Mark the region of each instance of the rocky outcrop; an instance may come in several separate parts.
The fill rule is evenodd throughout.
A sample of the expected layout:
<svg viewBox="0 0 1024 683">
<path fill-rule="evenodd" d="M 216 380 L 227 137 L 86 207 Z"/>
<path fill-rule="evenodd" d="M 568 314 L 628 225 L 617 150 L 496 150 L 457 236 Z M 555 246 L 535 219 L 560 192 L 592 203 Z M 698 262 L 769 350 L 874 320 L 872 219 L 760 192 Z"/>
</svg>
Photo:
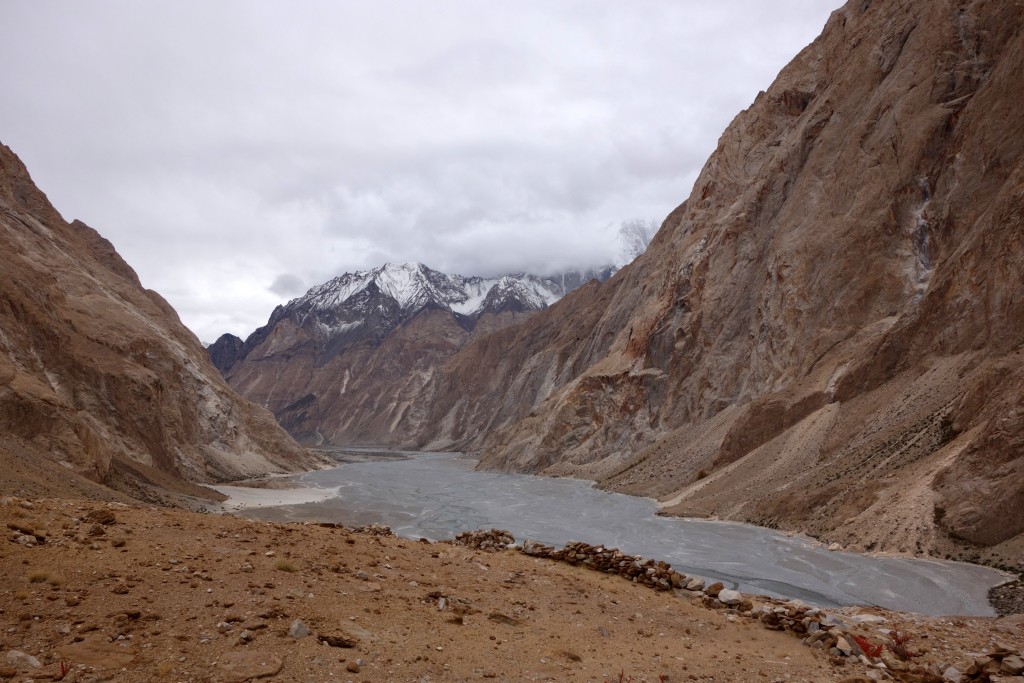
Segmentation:
<svg viewBox="0 0 1024 683">
<path fill-rule="evenodd" d="M 277 427 L 271 414 L 239 397 L 224 383 L 194 335 L 181 324 L 172 308 L 155 292 L 143 289 L 134 271 L 120 258 L 110 243 L 81 221 L 65 222 L 34 184 L 22 163 L 7 147 L 0 145 L 0 316 L 0 453 L 5 467 L 26 472 L 38 496 L 71 474 L 146 497 L 168 489 L 199 496 L 204 492 L 186 482 L 207 482 L 295 469 L 317 461 Z M 91 491 L 87 485 L 67 483 L 69 490 Z"/>
<path fill-rule="evenodd" d="M 225 373 L 229 371 L 241 357 L 244 344 L 243 340 L 233 334 L 225 333 L 212 344 L 207 347 L 207 352 L 213 364 L 221 373 Z"/>
<path fill-rule="evenodd" d="M 659 497 L 670 514 L 713 515 L 801 529 L 861 547 L 949 553 L 949 537 L 998 547 L 1019 558 L 1024 528 L 1024 407 L 1020 393 L 1024 337 L 1022 218 L 1024 214 L 1024 119 L 1016 103 L 1024 96 L 1021 2 L 857 2 L 835 11 L 819 38 L 799 54 L 725 131 L 685 202 L 667 218 L 645 254 L 603 284 L 585 286 L 525 322 L 471 342 L 425 383 L 407 414 L 424 413 L 421 446 L 482 451 L 481 467 L 596 477 L 606 488 Z"/>
<path fill-rule="evenodd" d="M 247 397 L 269 408 L 296 438 L 307 444 L 411 444 L 422 430 L 429 413 L 423 408 L 421 393 L 437 369 L 469 341 L 528 318 L 579 285 L 587 274 L 572 271 L 551 279 L 522 274 L 489 279 L 445 274 L 417 263 L 388 264 L 370 271 L 345 274 L 276 309 L 267 324 L 253 333 L 245 342 L 226 334 L 207 350 L 233 387 Z"/>
</svg>

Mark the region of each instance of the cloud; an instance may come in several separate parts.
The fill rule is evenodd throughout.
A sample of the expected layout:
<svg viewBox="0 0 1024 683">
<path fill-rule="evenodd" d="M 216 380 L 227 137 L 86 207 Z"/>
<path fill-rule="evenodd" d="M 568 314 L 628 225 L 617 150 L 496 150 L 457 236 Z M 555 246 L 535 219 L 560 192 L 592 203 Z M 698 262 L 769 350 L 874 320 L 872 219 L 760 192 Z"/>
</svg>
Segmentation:
<svg viewBox="0 0 1024 683">
<path fill-rule="evenodd" d="M 306 288 L 302 279 L 295 275 L 290 273 L 284 273 L 276 277 L 268 289 L 273 293 L 283 297 L 293 297 L 302 294 Z"/>
<path fill-rule="evenodd" d="M 38 1 L 5 5 L 0 26 L 0 82 L 5 83 L 0 139 L 21 156 L 60 212 L 96 226 L 135 268 L 146 286 L 162 292 L 202 339 L 214 339 L 226 330 L 245 336 L 297 290 L 349 270 L 414 259 L 451 272 L 478 274 L 584 266 L 612 257 L 616 229 L 624 220 L 660 220 L 682 201 L 725 126 L 821 28 L 839 0 L 726 0 L 720 3 L 590 0 L 498 4 L 456 0 L 346 3 L 312 0 L 293 6 L 262 0 L 139 3 L 128 0 Z"/>
</svg>

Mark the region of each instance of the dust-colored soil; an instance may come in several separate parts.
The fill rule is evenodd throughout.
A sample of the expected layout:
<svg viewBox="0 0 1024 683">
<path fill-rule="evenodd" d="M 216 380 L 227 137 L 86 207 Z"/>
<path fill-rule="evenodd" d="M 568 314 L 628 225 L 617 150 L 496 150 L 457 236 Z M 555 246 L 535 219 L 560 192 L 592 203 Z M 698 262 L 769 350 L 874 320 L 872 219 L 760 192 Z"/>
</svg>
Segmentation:
<svg viewBox="0 0 1024 683">
<path fill-rule="evenodd" d="M 310 525 L 262 523 L 241 518 L 102 502 L 0 498 L 0 522 L 7 536 L 0 545 L 0 641 L 0 675 L 19 680 L 59 678 L 61 659 L 71 666 L 65 681 L 241 681 L 258 674 L 272 681 L 453 681 L 482 679 L 584 681 L 637 681 L 839 681 L 853 676 L 888 675 L 859 664 L 836 665 L 826 652 L 806 647 L 791 633 L 769 631 L 756 621 L 701 606 L 699 597 L 685 591 L 657 592 L 616 577 L 508 551 L 488 553 L 446 543 L 427 544 L 406 539 Z M 914 635 L 922 666 L 967 663 L 967 652 L 984 652 L 996 642 L 1021 642 L 1020 622 L 1009 619 L 933 619 L 874 611 L 887 620 L 869 629 L 898 627 Z M 312 633 L 298 638 L 288 633 L 296 619 Z M 15 654 L 10 665 L 7 658 L 16 650 L 40 660 L 36 669 Z M 28 545 L 30 532 L 44 542 Z"/>
</svg>

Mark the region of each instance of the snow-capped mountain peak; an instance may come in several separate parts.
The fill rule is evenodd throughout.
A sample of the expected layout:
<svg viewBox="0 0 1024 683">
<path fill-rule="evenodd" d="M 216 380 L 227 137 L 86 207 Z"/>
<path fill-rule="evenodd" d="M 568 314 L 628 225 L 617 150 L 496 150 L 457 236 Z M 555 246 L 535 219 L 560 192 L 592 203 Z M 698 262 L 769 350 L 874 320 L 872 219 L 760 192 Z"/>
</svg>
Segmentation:
<svg viewBox="0 0 1024 683">
<path fill-rule="evenodd" d="M 445 308 L 471 321 L 488 312 L 540 310 L 555 302 L 568 291 L 564 279 L 544 278 L 529 274 L 516 274 L 490 278 L 449 275 L 415 262 L 389 263 L 370 270 L 344 274 L 311 289 L 304 295 L 281 307 L 277 315 L 282 316 L 291 314 L 299 323 L 316 322 L 329 336 L 348 331 L 362 324 L 374 311 L 387 327 L 409 317 L 429 305 Z"/>
</svg>

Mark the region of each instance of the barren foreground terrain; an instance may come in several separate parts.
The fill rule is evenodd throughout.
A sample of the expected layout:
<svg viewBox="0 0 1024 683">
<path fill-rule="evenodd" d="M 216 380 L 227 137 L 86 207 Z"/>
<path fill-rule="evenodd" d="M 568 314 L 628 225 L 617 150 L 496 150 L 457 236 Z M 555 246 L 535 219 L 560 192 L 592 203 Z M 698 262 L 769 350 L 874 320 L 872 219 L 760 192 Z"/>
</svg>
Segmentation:
<svg viewBox="0 0 1024 683">
<path fill-rule="evenodd" d="M 658 592 L 618 577 L 510 551 L 486 552 L 448 543 L 428 544 L 386 535 L 311 525 L 282 525 L 222 516 L 104 502 L 0 498 L 0 519 L 6 535 L 0 547 L 0 641 L 0 677 L 22 681 L 57 679 L 81 681 L 384 681 L 537 680 L 632 681 L 828 681 L 887 680 L 891 673 L 802 644 L 800 635 L 772 629 L 696 591 Z M 941 619 L 846 608 L 828 612 L 878 643 L 884 637 L 878 630 L 896 628 L 913 636 L 914 664 L 935 671 L 953 665 L 965 672 L 975 656 L 998 650 L 998 644 L 1017 649 L 1024 633 L 1020 617 Z M 754 597 L 754 612 L 763 601 Z"/>
</svg>

